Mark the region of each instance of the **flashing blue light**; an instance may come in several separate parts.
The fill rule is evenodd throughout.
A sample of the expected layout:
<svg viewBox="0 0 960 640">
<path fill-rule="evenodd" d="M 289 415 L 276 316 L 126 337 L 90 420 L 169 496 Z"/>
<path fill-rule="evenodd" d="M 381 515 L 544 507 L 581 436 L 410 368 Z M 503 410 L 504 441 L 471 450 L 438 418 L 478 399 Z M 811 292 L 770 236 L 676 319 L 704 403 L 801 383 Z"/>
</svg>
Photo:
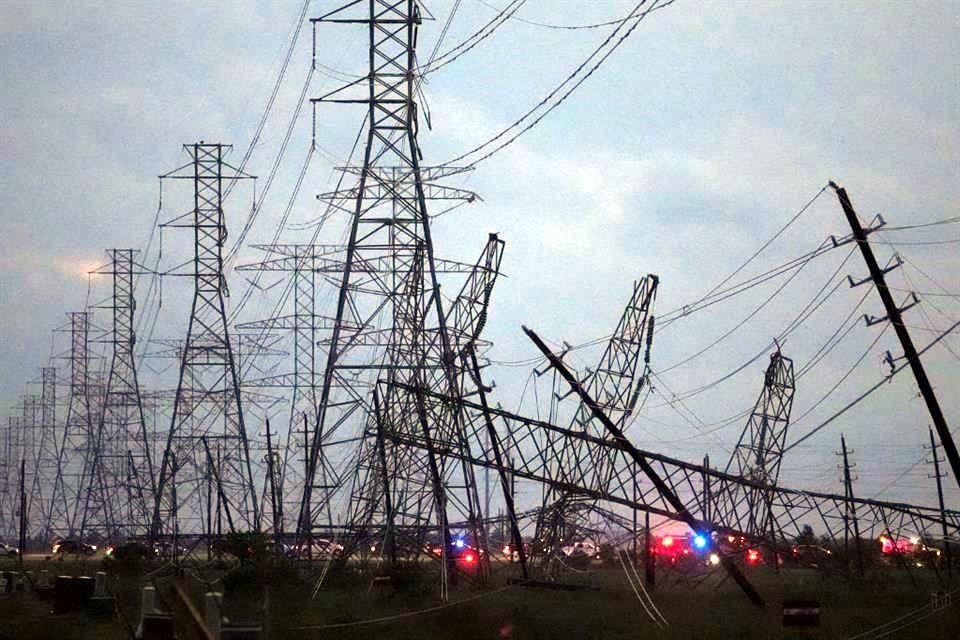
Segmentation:
<svg viewBox="0 0 960 640">
<path fill-rule="evenodd" d="M 461 538 L 457 538 L 454 543 L 457 548 L 463 548 L 464 546 L 464 540 Z"/>
<path fill-rule="evenodd" d="M 706 537 L 702 534 L 696 534 L 693 538 L 693 543 L 696 548 L 701 550 L 707 548 L 708 541 Z"/>
</svg>

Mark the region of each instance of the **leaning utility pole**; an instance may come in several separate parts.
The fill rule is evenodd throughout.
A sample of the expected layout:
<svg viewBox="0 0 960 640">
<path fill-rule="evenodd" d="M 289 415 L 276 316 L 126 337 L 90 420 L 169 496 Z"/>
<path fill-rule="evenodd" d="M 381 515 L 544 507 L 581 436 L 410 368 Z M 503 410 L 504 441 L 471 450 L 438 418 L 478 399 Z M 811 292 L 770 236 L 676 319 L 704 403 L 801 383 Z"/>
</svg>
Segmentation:
<svg viewBox="0 0 960 640">
<path fill-rule="evenodd" d="M 850 201 L 845 190 L 831 181 L 830 186 L 836 191 L 839 201 L 869 270 L 870 276 L 874 283 L 884 305 L 887 314 L 886 318 L 892 323 L 932 419 L 956 480 L 960 487 L 960 456 L 933 389 L 902 317 L 902 310 L 895 302 L 885 281 L 885 270 L 880 267 L 874 255 L 865 232 Z M 884 320 L 866 317 L 868 325 L 878 323 Z M 916 294 L 914 298 L 916 305 Z"/>
<path fill-rule="evenodd" d="M 939 464 L 941 460 L 938 458 L 937 445 L 933 434 L 933 430 L 929 429 L 931 455 L 934 468 L 934 473 L 933 477 L 936 481 L 943 536 L 944 552 L 944 559 L 947 566 L 948 577 L 952 580 L 952 555 L 946 518 L 942 482 L 942 478 L 947 474 L 941 473 Z"/>
</svg>

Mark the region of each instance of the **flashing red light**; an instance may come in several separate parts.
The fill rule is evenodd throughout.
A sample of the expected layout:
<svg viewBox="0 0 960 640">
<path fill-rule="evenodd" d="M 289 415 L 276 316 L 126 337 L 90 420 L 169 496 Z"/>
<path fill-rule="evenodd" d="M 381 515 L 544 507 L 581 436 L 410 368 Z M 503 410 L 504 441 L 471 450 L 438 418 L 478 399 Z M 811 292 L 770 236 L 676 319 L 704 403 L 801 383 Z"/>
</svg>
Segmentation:
<svg viewBox="0 0 960 640">
<path fill-rule="evenodd" d="M 889 538 L 885 536 L 881 536 L 880 539 L 881 546 L 881 550 L 883 554 L 888 554 L 893 553 L 895 549 L 895 545 L 893 541 Z"/>
<path fill-rule="evenodd" d="M 747 561 L 752 564 L 757 564 L 760 560 L 760 552 L 754 549 L 750 549 L 747 553 Z"/>
<path fill-rule="evenodd" d="M 465 563 L 470 564 L 474 562 L 474 555 L 471 553 L 469 553 L 464 556 Z"/>
<path fill-rule="evenodd" d="M 671 536 L 663 537 L 662 544 L 664 547 L 668 547 L 672 546 L 674 541 L 672 537 Z"/>
</svg>

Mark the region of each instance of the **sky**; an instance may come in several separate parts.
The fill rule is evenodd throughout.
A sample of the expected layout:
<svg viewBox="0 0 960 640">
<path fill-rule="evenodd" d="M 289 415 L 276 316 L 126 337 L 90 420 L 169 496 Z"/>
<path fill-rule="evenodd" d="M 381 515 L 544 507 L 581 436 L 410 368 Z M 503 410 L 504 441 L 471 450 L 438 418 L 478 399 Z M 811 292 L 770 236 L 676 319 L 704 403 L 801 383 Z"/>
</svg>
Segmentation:
<svg viewBox="0 0 960 640">
<path fill-rule="evenodd" d="M 960 204 L 960 41 L 960 6 L 950 2 L 782 2 L 678 2 L 651 14 L 584 84 L 537 126 L 451 185 L 473 190 L 483 199 L 435 219 L 437 255 L 472 262 L 491 231 L 508 243 L 486 330 L 498 401 L 532 412 L 530 370 L 536 350 L 519 329 L 525 323 L 553 342 L 579 344 L 610 334 L 629 296 L 633 280 L 652 272 L 661 278 L 656 311 L 662 314 L 695 302 L 746 261 L 813 198 L 814 202 L 731 282 L 760 274 L 850 231 L 827 181 L 845 186 L 865 224 L 880 213 L 890 228 L 954 218 Z M 0 406 L 12 408 L 48 361 L 65 368 L 67 312 L 104 301 L 108 279 L 88 274 L 106 261 L 104 248 L 138 247 L 145 265 L 163 248 L 162 269 L 174 268 L 191 249 L 185 232 L 154 227 L 186 211 L 184 194 L 166 183 L 162 200 L 157 176 L 188 162 L 181 145 L 199 140 L 232 142 L 237 163 L 252 142 L 298 21 L 300 2 L 0 2 L 0 136 L 0 267 Z M 657 332 L 652 351 L 653 389 L 628 434 L 642 447 L 681 458 L 725 465 L 745 420 L 725 420 L 754 405 L 771 343 L 820 291 L 832 292 L 781 345 L 800 371 L 839 327 L 844 338 L 798 382 L 788 442 L 818 426 L 885 375 L 884 352 L 901 353 L 892 330 L 855 322 L 859 314 L 884 315 L 879 298 L 843 281 L 866 277 L 865 265 L 850 246 L 825 253 L 799 270 L 683 318 Z M 557 29 L 609 21 L 629 13 L 631 1 L 528 1 L 503 26 L 456 61 L 429 75 L 423 89 L 430 121 L 419 137 L 426 165 L 447 161 L 493 136 L 550 93 L 615 28 Z M 291 197 L 313 133 L 310 104 L 293 117 L 311 62 L 310 26 L 301 31 L 274 104 L 246 166 L 258 185 L 240 185 L 227 203 L 227 220 L 234 240 L 257 197 L 264 200 L 236 264 L 260 257 L 246 244 L 271 241 L 289 201 L 291 213 L 281 241 L 306 242 L 321 211 L 315 196 L 336 184 L 332 167 L 346 163 L 363 114 L 353 106 L 316 106 L 316 151 L 297 197 Z M 784 456 L 782 485 L 840 491 L 837 451 L 841 432 L 854 452 L 857 494 L 933 505 L 935 497 L 927 433 L 929 415 L 907 370 Z M 899 296 L 917 290 L 921 303 L 906 313 L 916 343 L 922 348 L 960 316 L 960 224 L 944 224 L 872 235 L 882 264 L 897 252 L 905 263 L 887 277 Z M 307 95 L 318 96 L 365 69 L 364 35 L 361 29 L 325 24 L 317 29 L 317 63 Z M 162 291 L 145 275 L 138 286 L 138 314 L 161 318 L 155 328 L 140 326 L 141 351 L 154 351 L 147 338 L 182 338 L 189 288 L 184 278 L 163 277 Z M 955 332 L 923 355 L 953 433 L 960 418 L 960 337 Z M 463 0 L 438 49 L 446 52 L 494 16 L 505 0 Z M 420 32 L 420 60 L 434 49 L 454 2 L 436 0 Z M 140 368 L 149 387 L 162 388 L 176 382 L 170 362 L 148 357 Z M 255 294 L 236 319 L 249 320 L 271 313 L 277 288 Z M 568 356 L 581 371 L 600 356 L 587 347 Z M 243 273 L 229 275 L 233 306 L 248 286 Z M 952 477 L 946 481 L 948 504 L 960 509 L 960 491 Z M 314 0 L 306 14 L 316 17 L 338 3 Z M 344 220 L 332 219 L 323 237 L 342 237 Z M 272 171 L 292 119 L 290 142 Z M 105 328 L 110 317 L 100 310 L 94 322 Z M 332 314 L 332 291 L 320 296 Z"/>
</svg>

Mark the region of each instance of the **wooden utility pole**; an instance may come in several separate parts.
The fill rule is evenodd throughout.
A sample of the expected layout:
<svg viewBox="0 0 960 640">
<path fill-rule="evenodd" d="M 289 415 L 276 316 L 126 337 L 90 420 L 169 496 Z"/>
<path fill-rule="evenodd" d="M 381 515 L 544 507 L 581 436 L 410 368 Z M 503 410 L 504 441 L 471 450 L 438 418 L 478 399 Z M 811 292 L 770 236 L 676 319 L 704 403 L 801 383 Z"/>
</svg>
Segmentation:
<svg viewBox="0 0 960 640">
<path fill-rule="evenodd" d="M 844 436 L 841 436 L 845 493 L 847 500 L 844 519 L 845 523 L 845 555 L 849 558 L 847 551 L 849 532 L 849 521 L 852 521 L 854 531 L 857 560 L 858 574 L 862 577 L 864 572 L 861 542 L 858 522 L 854 502 L 854 498 L 848 453 Z"/>
<path fill-rule="evenodd" d="M 653 589 L 655 586 L 655 562 L 654 549 L 650 524 L 650 511 L 645 511 L 645 581 L 648 589 Z"/>
<path fill-rule="evenodd" d="M 922 396 L 926 404 L 956 480 L 960 487 L 960 456 L 934 392 L 910 335 L 902 319 L 902 309 L 897 306 L 885 281 L 885 270 L 880 268 L 873 253 L 865 232 L 849 199 L 845 190 L 831 181 L 830 186 L 835 190 L 842 208 L 869 270 L 870 276 L 874 283 L 884 305 L 889 320 L 892 324 L 900 341 L 905 356 L 911 368 Z M 883 320 L 867 318 L 868 324 L 874 324 Z"/>
<path fill-rule="evenodd" d="M 943 537 L 944 553 L 944 558 L 947 568 L 948 579 L 952 580 L 952 558 L 946 519 L 942 482 L 942 478 L 946 475 L 940 472 L 938 453 L 937 452 L 937 446 L 932 429 L 929 429 L 929 433 L 931 445 L 932 460 L 934 467 L 934 477 L 936 481 Z"/>
<path fill-rule="evenodd" d="M 20 513 L 19 522 L 18 559 L 18 569 L 23 570 L 23 555 L 26 544 L 26 527 L 27 521 L 26 506 L 27 504 L 25 486 L 25 465 L 26 459 L 22 457 L 20 466 L 19 485 Z"/>
</svg>

